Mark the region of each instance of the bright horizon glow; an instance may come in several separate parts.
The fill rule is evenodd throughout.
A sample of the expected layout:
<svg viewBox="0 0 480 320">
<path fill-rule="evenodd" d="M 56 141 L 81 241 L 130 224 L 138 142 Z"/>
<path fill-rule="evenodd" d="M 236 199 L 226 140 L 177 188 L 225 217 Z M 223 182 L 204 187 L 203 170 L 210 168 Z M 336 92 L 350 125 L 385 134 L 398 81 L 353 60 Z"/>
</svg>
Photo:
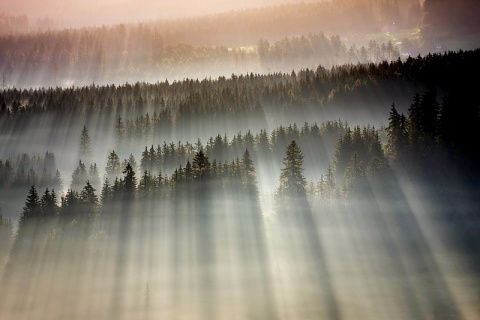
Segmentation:
<svg viewBox="0 0 480 320">
<path fill-rule="evenodd" d="M 30 23 L 35 23 L 37 19 L 50 19 L 60 26 L 79 28 L 87 26 L 98 26 L 133 22 L 134 23 L 155 19 L 178 19 L 220 13 L 235 10 L 285 4 L 292 4 L 306 2 L 323 2 L 326 0 L 313 0 L 309 1 L 293 0 L 284 0 L 280 1 L 270 0 L 248 0 L 244 1 L 224 0 L 209 0 L 197 1 L 193 0 L 167 1 L 143 0 L 105 0 L 101 1 L 89 0 L 82 1 L 42 0 L 27 0 L 23 1 L 9 0 L 4 0 L 0 6 L 0 12 L 16 15 L 25 15 L 30 19 Z"/>
</svg>

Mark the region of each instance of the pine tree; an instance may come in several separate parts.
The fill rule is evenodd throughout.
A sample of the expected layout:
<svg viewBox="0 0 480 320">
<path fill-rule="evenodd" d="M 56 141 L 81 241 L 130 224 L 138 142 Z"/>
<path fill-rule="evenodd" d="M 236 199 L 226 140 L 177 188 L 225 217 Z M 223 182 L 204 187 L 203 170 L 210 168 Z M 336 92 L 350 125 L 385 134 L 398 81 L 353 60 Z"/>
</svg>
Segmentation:
<svg viewBox="0 0 480 320">
<path fill-rule="evenodd" d="M 31 221 L 33 219 L 41 219 L 42 217 L 41 202 L 37 190 L 33 184 L 29 190 L 29 192 L 26 201 L 19 223 L 20 226 L 25 224 L 27 221 Z"/>
<path fill-rule="evenodd" d="M 242 158 L 241 166 L 242 164 L 242 185 L 247 191 L 253 195 L 258 195 L 258 190 L 256 174 L 254 164 L 249 152 L 246 148 Z"/>
<path fill-rule="evenodd" d="M 399 114 L 396 109 L 393 103 L 390 110 L 389 125 L 387 129 L 388 140 L 387 144 L 388 156 L 390 160 L 393 164 L 397 164 L 401 163 L 402 158 L 406 157 L 408 140 L 406 128 L 405 117 Z"/>
<path fill-rule="evenodd" d="M 98 196 L 96 194 L 96 189 L 91 185 L 88 180 L 86 184 L 80 194 L 80 198 L 82 205 L 83 213 L 82 211 L 83 216 L 82 218 L 88 221 L 92 221 L 95 217 L 97 213 L 99 202 Z"/>
<path fill-rule="evenodd" d="M 288 146 L 286 151 L 286 155 L 283 160 L 284 168 L 281 169 L 280 184 L 277 190 L 277 195 L 281 197 L 300 196 L 306 196 L 306 192 L 305 188 L 307 183 L 305 178 L 303 175 L 303 170 L 302 166 L 304 157 L 302 152 L 297 143 L 293 140 Z"/>
<path fill-rule="evenodd" d="M 88 180 L 92 186 L 92 187 L 96 189 L 100 188 L 101 184 L 100 176 L 99 173 L 98 168 L 96 163 L 90 165 L 88 176 Z"/>
<path fill-rule="evenodd" d="M 366 177 L 365 171 L 362 163 L 360 160 L 360 158 L 355 151 L 352 156 L 348 166 L 345 171 L 345 176 L 343 182 L 343 193 L 345 196 L 352 193 L 356 193 L 357 195 L 363 192 L 365 187 Z"/>
<path fill-rule="evenodd" d="M 147 147 L 146 146 L 144 150 L 142 153 L 140 163 L 140 168 L 142 172 L 149 171 L 151 167 L 152 161 L 150 154 Z"/>
<path fill-rule="evenodd" d="M 112 192 L 110 184 L 108 177 L 105 176 L 104 181 L 102 185 L 101 194 L 101 201 L 102 205 L 104 205 L 109 202 L 112 198 Z"/>
<path fill-rule="evenodd" d="M 78 190 L 80 190 L 87 180 L 89 179 L 85 164 L 80 160 L 79 159 L 79 163 L 77 167 L 74 171 L 72 175 L 72 178 L 71 189 Z"/>
<path fill-rule="evenodd" d="M 56 216 L 57 212 L 57 203 L 56 195 L 53 189 L 51 192 L 47 187 L 45 191 L 43 194 L 41 200 L 41 204 L 42 214 L 46 219 Z"/>
<path fill-rule="evenodd" d="M 152 195 L 153 187 L 153 179 L 151 175 L 151 173 L 146 170 L 144 170 L 144 174 L 140 180 L 138 187 L 138 192 L 140 197 L 145 199 L 146 198 L 150 197 Z"/>
<path fill-rule="evenodd" d="M 209 179 L 210 177 L 210 163 L 208 159 L 205 155 L 202 149 L 196 153 L 196 154 L 193 160 L 192 167 L 192 169 L 193 179 L 197 181 L 204 181 Z"/>
<path fill-rule="evenodd" d="M 61 217 L 68 222 L 69 222 L 77 218 L 80 204 L 81 203 L 80 198 L 78 191 L 70 189 L 68 189 L 66 194 L 61 199 Z"/>
<path fill-rule="evenodd" d="M 126 129 L 123 121 L 122 120 L 121 116 L 120 115 L 117 119 L 115 126 L 115 136 L 116 148 L 121 149 L 123 143 L 125 139 Z"/>
<path fill-rule="evenodd" d="M 107 177 L 110 181 L 114 181 L 116 177 L 120 176 L 121 170 L 121 166 L 120 161 L 118 156 L 114 150 L 112 150 L 109 154 L 107 160 L 105 169 Z"/>
<path fill-rule="evenodd" d="M 80 153 L 80 158 L 84 159 L 85 162 L 89 162 L 91 161 L 92 153 L 92 142 L 89 135 L 88 130 L 84 124 L 80 137 L 80 141 L 79 145 Z"/>
<path fill-rule="evenodd" d="M 53 188 L 58 190 L 62 190 L 63 188 L 63 183 L 60 172 L 58 169 L 55 172 L 55 174 L 53 180 Z"/>
<path fill-rule="evenodd" d="M 124 180 L 124 194 L 125 200 L 129 200 L 134 199 L 137 186 L 137 181 L 135 176 L 135 172 L 132 167 L 130 163 L 128 162 L 124 170 L 123 171 L 124 177 L 123 182 Z"/>
</svg>

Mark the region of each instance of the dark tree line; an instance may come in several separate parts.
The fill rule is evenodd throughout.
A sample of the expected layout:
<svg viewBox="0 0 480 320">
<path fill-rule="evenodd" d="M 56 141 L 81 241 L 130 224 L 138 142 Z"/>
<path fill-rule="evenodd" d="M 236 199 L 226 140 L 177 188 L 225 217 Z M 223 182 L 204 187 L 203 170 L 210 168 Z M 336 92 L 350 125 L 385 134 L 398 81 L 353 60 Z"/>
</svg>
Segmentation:
<svg viewBox="0 0 480 320">
<path fill-rule="evenodd" d="M 37 154 L 38 155 L 30 155 L 26 153 L 19 154 L 16 156 L 6 160 L 0 160 L 0 189 L 4 190 L 15 189 L 23 189 L 33 184 L 42 188 L 48 186 L 61 189 L 62 183 L 62 179 L 56 163 L 54 153 L 46 151 L 44 158 Z"/>
<path fill-rule="evenodd" d="M 434 86 L 441 97 L 448 92 L 457 95 L 466 95 L 472 89 L 464 75 L 478 67 L 478 50 L 435 54 L 391 62 L 338 66 L 328 69 L 320 67 L 315 70 L 307 69 L 289 73 L 233 75 L 229 78 L 208 79 L 200 80 L 186 79 L 179 82 L 139 83 L 116 86 L 89 86 L 65 89 L 57 88 L 46 88 L 25 90 L 9 89 L 0 92 L 0 129 L 3 134 L 18 134 L 29 128 L 36 128 L 43 120 L 57 124 L 67 124 L 74 118 L 92 130 L 91 123 L 101 115 L 102 124 L 97 127 L 109 127 L 116 121 L 116 136 L 118 140 L 130 139 L 132 144 L 149 145 L 155 140 L 165 141 L 190 140 L 201 135 L 202 127 L 212 128 L 212 132 L 225 132 L 229 128 L 234 132 L 248 128 L 258 130 L 265 127 L 267 114 L 275 122 L 287 119 L 295 121 L 301 116 L 308 117 L 324 112 L 359 112 L 366 111 L 388 115 L 388 107 L 394 100 L 400 108 L 407 103 L 414 92 L 423 90 L 430 86 Z M 77 139 L 80 128 L 74 125 L 68 127 L 66 137 Z"/>
<path fill-rule="evenodd" d="M 427 175 L 443 170 L 447 172 L 458 171 L 477 186 L 479 172 L 480 148 L 472 140 L 480 123 L 479 105 L 472 96 L 473 92 L 466 93 L 455 90 L 444 95 L 439 102 L 437 90 L 433 88 L 421 94 L 416 93 L 408 109 L 407 115 L 398 112 L 394 104 L 391 107 L 389 122 L 387 130 L 388 136 L 387 153 L 393 166 L 402 169 L 420 168 L 421 172 Z"/>
<path fill-rule="evenodd" d="M 141 80 L 151 82 L 166 79 L 181 81 L 186 78 L 204 78 L 233 73 L 244 74 L 254 70 L 288 72 L 293 69 L 312 68 L 322 65 L 328 68 L 332 66 L 347 63 L 364 63 L 396 60 L 400 56 L 399 49 L 393 46 L 391 42 L 382 44 L 372 41 L 367 48 L 353 45 L 348 46 L 338 35 L 328 37 L 321 33 L 313 32 L 301 37 L 285 37 L 270 44 L 267 40 L 257 41 L 259 45 L 246 48 L 229 48 L 225 46 L 174 44 L 166 44 L 160 32 L 155 28 L 143 25 L 127 27 L 121 26 L 97 30 L 71 30 L 14 36 L 0 36 L 0 69 L 2 88 L 15 87 L 62 86 L 80 86 L 93 83 L 101 84 L 135 82 Z"/>
<path fill-rule="evenodd" d="M 187 79 L 170 83 L 169 81 L 148 84 L 139 82 L 132 84 L 98 86 L 94 85 L 68 88 L 8 89 L 1 91 L 0 108 L 2 120 L 9 116 L 27 118 L 33 114 L 54 113 L 61 117 L 71 114 L 99 114 L 115 112 L 120 115 L 144 116 L 147 110 L 152 115 L 155 110 L 158 116 L 166 109 L 170 112 L 170 116 L 177 121 L 191 113 L 206 114 L 230 112 L 250 112 L 266 108 L 279 108 L 288 109 L 310 104 L 317 105 L 326 104 L 330 101 L 337 104 L 350 96 L 357 97 L 375 89 L 380 89 L 387 92 L 390 87 L 412 81 L 422 84 L 430 83 L 438 86 L 443 90 L 449 90 L 454 85 L 459 86 L 467 81 L 464 76 L 465 72 L 478 65 L 478 50 L 450 52 L 442 54 L 429 54 L 423 57 L 410 57 L 405 60 L 385 61 L 378 63 L 337 65 L 329 69 L 319 66 L 316 70 L 304 69 L 286 73 L 232 75 L 230 78 L 205 79 L 201 80 Z"/>
</svg>

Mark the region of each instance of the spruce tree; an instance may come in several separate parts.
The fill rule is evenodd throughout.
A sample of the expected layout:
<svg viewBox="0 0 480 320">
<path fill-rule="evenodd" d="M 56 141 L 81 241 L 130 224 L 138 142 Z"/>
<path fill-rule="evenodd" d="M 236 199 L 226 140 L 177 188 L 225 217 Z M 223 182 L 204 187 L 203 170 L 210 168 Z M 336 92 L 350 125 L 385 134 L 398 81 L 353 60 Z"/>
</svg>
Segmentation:
<svg viewBox="0 0 480 320">
<path fill-rule="evenodd" d="M 86 184 L 80 194 L 80 198 L 82 205 L 83 212 L 82 213 L 83 217 L 82 218 L 88 221 L 92 221 L 95 217 L 97 213 L 99 202 L 98 196 L 96 194 L 96 189 L 91 185 L 88 180 Z"/>
<path fill-rule="evenodd" d="M 123 171 L 124 177 L 123 182 L 124 180 L 124 194 L 125 200 L 129 200 L 134 199 L 137 186 L 137 181 L 135 176 L 135 172 L 132 167 L 132 166 L 129 161 Z"/>
<path fill-rule="evenodd" d="M 105 171 L 107 176 L 110 181 L 114 181 L 116 177 L 120 176 L 121 170 L 121 166 L 120 161 L 118 156 L 114 150 L 112 150 L 109 154 L 107 159 Z"/>
<path fill-rule="evenodd" d="M 54 217 L 57 213 L 57 203 L 56 195 L 53 189 L 51 192 L 47 187 L 46 189 L 42 196 L 41 201 L 41 207 L 43 216 L 48 219 L 49 218 Z"/>
<path fill-rule="evenodd" d="M 204 181 L 209 179 L 210 177 L 210 163 L 208 159 L 205 155 L 202 149 L 196 153 L 196 154 L 193 160 L 192 167 L 192 171 L 194 180 L 200 181 Z"/>
<path fill-rule="evenodd" d="M 33 184 L 29 190 L 29 191 L 23 211 L 19 222 L 20 226 L 24 225 L 27 221 L 31 221 L 33 219 L 41 219 L 42 217 L 41 202 L 37 190 Z"/>
<path fill-rule="evenodd" d="M 107 176 L 105 176 L 104 181 L 102 185 L 101 194 L 101 201 L 102 205 L 104 205 L 108 203 L 112 198 L 112 191 L 109 180 Z"/>
<path fill-rule="evenodd" d="M 303 161 L 304 157 L 302 152 L 300 148 L 294 139 L 288 146 L 286 151 L 286 155 L 283 160 L 284 168 L 281 169 L 280 184 L 277 190 L 277 195 L 281 197 L 284 196 L 288 197 L 293 196 L 306 196 L 306 192 L 305 188 L 307 183 L 305 178 L 303 175 Z"/>
<path fill-rule="evenodd" d="M 250 193 L 254 195 L 258 195 L 258 189 L 256 176 L 254 164 L 249 152 L 246 148 L 242 158 L 242 184 L 245 189 Z"/>
<path fill-rule="evenodd" d="M 89 162 L 91 161 L 92 153 L 92 142 L 89 135 L 88 130 L 84 124 L 80 137 L 80 141 L 79 145 L 80 151 L 80 157 L 85 160 L 83 161 Z"/>
</svg>

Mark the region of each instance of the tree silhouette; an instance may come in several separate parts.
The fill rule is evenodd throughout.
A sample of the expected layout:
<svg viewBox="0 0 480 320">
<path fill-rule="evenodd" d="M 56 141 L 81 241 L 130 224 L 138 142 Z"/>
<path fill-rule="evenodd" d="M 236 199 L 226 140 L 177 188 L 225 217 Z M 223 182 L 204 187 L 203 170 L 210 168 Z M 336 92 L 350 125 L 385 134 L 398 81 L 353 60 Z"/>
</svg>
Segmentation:
<svg viewBox="0 0 480 320">
<path fill-rule="evenodd" d="M 29 192 L 26 201 L 19 223 L 21 225 L 27 221 L 36 218 L 41 219 L 42 217 L 41 203 L 40 200 L 38 193 L 34 185 L 33 184 L 29 190 Z"/>
<path fill-rule="evenodd" d="M 84 125 L 81 132 L 79 146 L 80 154 L 80 158 L 84 159 L 85 162 L 90 162 L 92 157 L 92 142 L 87 129 L 86 125 Z"/>
<path fill-rule="evenodd" d="M 305 195 L 305 187 L 307 183 L 305 178 L 303 175 L 303 161 L 304 157 L 302 152 L 300 148 L 294 139 L 288 146 L 286 152 L 286 156 L 283 160 L 284 168 L 282 168 L 280 178 L 280 186 L 279 188 L 283 194 L 300 195 Z"/>
<path fill-rule="evenodd" d="M 192 169 L 193 179 L 197 181 L 205 181 L 209 179 L 210 178 L 211 168 L 210 163 L 208 159 L 205 155 L 202 149 L 196 153 L 192 163 Z"/>
<path fill-rule="evenodd" d="M 256 174 L 254 164 L 249 152 L 246 148 L 242 158 L 242 184 L 245 189 L 252 195 L 258 195 L 258 190 Z"/>
<path fill-rule="evenodd" d="M 132 200 L 135 196 L 135 194 L 137 186 L 137 181 L 135 176 L 135 172 L 132 167 L 129 161 L 123 171 L 124 177 L 123 181 L 124 183 L 124 194 L 125 200 Z"/>
</svg>

